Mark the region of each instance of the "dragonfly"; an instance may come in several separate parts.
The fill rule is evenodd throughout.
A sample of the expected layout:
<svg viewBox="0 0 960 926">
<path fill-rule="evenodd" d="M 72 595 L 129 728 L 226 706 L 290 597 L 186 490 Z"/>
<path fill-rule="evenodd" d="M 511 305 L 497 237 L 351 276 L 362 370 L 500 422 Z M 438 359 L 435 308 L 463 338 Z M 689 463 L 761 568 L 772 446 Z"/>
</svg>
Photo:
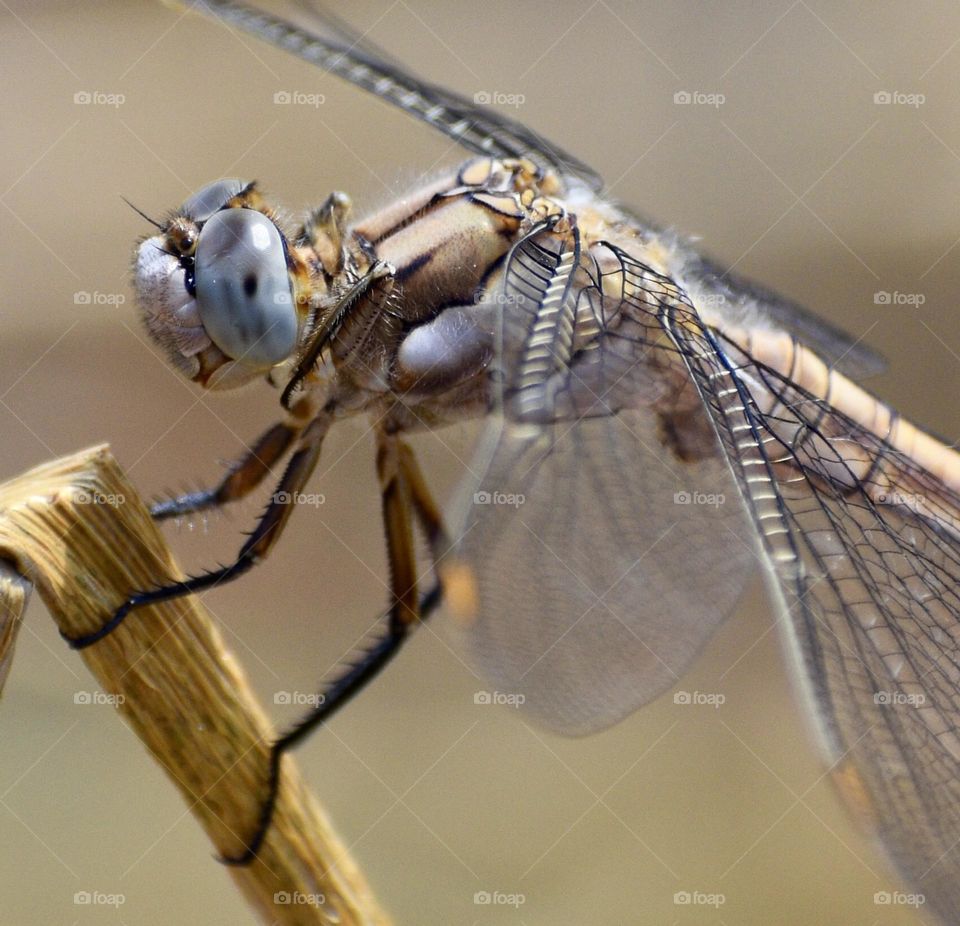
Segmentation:
<svg viewBox="0 0 960 926">
<path fill-rule="evenodd" d="M 317 65 L 432 127 L 470 153 L 461 165 L 356 222 L 348 195 L 336 191 L 294 228 L 251 181 L 220 178 L 184 201 L 137 245 L 133 280 L 146 330 L 180 372 L 206 390 L 226 390 L 259 379 L 278 391 L 284 416 L 248 447 L 217 486 L 158 502 L 151 511 L 160 521 L 216 508 L 247 496 L 287 459 L 269 505 L 232 563 L 170 586 L 134 591 L 98 631 L 69 641 L 76 648 L 94 645 L 139 607 L 210 588 L 245 574 L 272 552 L 316 466 L 327 431 L 342 418 L 365 415 L 374 429 L 391 592 L 379 637 L 338 676 L 306 716 L 272 745 L 259 818 L 229 863 L 250 864 L 269 835 L 282 758 L 388 665 L 419 625 L 446 602 L 470 664 L 545 728 L 576 736 L 607 728 L 670 688 L 732 610 L 744 586 L 759 569 L 832 777 L 859 817 L 871 826 L 904 877 L 945 920 L 960 908 L 960 791 L 960 454 L 859 385 L 884 363 L 873 351 L 800 306 L 711 262 L 683 238 L 604 196 L 602 179 L 592 168 L 514 119 L 417 77 L 337 19 L 326 15 L 317 34 L 241 4 L 208 0 L 197 9 Z M 468 477 L 447 517 L 436 503 L 405 437 L 469 419 L 485 422 Z M 429 551 L 423 574 L 415 552 L 418 531 Z"/>
</svg>

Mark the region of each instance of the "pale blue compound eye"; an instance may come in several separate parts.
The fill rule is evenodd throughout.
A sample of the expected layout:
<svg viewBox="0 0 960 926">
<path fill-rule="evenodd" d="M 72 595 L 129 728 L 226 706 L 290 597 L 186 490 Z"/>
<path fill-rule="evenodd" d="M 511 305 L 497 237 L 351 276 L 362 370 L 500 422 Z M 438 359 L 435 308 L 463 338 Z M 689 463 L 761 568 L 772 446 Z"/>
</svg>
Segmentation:
<svg viewBox="0 0 960 926">
<path fill-rule="evenodd" d="M 228 178 L 213 182 L 205 186 L 185 201 L 178 212 L 198 223 L 203 223 L 224 206 L 228 201 L 241 192 L 249 185 L 245 182 L 234 178 Z"/>
<path fill-rule="evenodd" d="M 232 208 L 213 213 L 201 229 L 195 257 L 195 281 L 197 306 L 201 322 L 212 341 L 229 358 L 254 367 L 268 368 L 286 359 L 296 346 L 298 325 L 282 240 L 274 223 L 259 211 L 243 208 Z"/>
</svg>

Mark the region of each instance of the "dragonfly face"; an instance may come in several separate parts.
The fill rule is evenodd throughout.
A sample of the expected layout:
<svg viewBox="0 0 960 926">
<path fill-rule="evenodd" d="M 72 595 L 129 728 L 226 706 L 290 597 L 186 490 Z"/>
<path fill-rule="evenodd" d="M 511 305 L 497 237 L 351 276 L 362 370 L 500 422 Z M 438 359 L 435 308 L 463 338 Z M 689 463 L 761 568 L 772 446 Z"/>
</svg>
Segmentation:
<svg viewBox="0 0 960 926">
<path fill-rule="evenodd" d="M 700 650 L 759 563 L 837 778 L 868 816 L 898 865 L 947 919 L 960 905 L 960 750 L 955 733 L 960 659 L 955 641 L 960 613 L 960 460 L 952 449 L 904 419 L 856 384 L 877 358 L 795 305 L 717 268 L 685 242 L 604 201 L 593 171 L 516 123 L 418 81 L 364 49 L 309 36 L 231 4 L 212 4 L 219 16 L 281 44 L 432 125 L 479 156 L 453 176 L 348 228 L 344 201 L 334 195 L 294 233 L 284 234 L 254 188 L 222 180 L 188 200 L 158 236 L 141 245 L 137 266 L 139 298 L 149 329 L 187 375 L 209 388 L 225 388 L 271 372 L 284 375 L 287 418 L 267 432 L 220 486 L 157 506 L 158 518 L 238 499 L 288 450 L 293 454 L 278 491 L 294 494 L 311 474 L 327 429 L 340 416 L 367 412 L 378 422 L 378 464 L 393 585 L 385 638 L 339 681 L 300 731 L 323 721 L 343 693 L 353 691 L 379 669 L 444 593 L 461 606 L 463 644 L 474 665 L 501 690 L 522 694 L 525 710 L 550 728 L 580 734 L 610 725 L 672 684 Z M 403 440 L 404 432 L 483 414 L 492 420 L 448 531 Z M 272 505 L 233 565 L 186 584 L 198 590 L 243 572 L 270 550 L 292 510 Z M 415 523 L 427 536 L 439 585 L 423 593 L 410 539 Z M 115 627 L 131 607 L 185 591 L 179 587 L 135 596 L 103 632 Z M 237 858 L 249 862 L 266 833 L 260 829 Z"/>
<path fill-rule="evenodd" d="M 251 186 L 235 179 L 213 182 L 186 201 L 166 224 L 162 234 L 149 237 L 139 244 L 135 257 L 135 288 L 145 326 L 160 346 L 166 350 L 173 364 L 191 379 L 211 389 L 235 387 L 262 375 L 293 353 L 300 325 L 287 257 L 287 246 L 277 226 L 267 215 L 248 205 L 255 194 Z"/>
</svg>

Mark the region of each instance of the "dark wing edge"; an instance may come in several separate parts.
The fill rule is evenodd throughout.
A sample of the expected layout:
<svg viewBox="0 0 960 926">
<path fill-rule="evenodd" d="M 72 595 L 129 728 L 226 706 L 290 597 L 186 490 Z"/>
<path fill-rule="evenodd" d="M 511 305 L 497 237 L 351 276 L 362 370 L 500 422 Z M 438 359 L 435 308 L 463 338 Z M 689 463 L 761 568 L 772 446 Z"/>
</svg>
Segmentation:
<svg viewBox="0 0 960 926">
<path fill-rule="evenodd" d="M 735 301 L 748 300 L 756 304 L 762 313 L 818 352 L 832 366 L 854 379 L 864 379 L 884 372 L 888 366 L 885 358 L 869 346 L 795 301 L 787 298 L 765 286 L 726 269 L 713 260 L 689 248 L 684 266 L 684 277 L 698 279 L 714 292 L 722 294 Z"/>
<path fill-rule="evenodd" d="M 924 896 L 927 906 L 951 923 L 960 905 L 960 670 L 960 497 L 942 482 L 818 398 L 804 392 L 702 324 L 691 305 L 663 315 L 665 325 L 683 355 L 713 421 L 745 503 L 760 536 L 770 587 L 802 691 L 811 706 L 836 785 L 861 822 L 866 822 L 904 878 Z M 900 503 L 882 503 L 875 498 L 876 484 L 858 485 L 842 454 L 855 444 L 896 466 Z M 769 415 L 761 412 L 746 383 L 762 383 L 780 399 Z"/>
<path fill-rule="evenodd" d="M 339 40 L 318 36 L 288 21 L 242 4 L 217 0 L 197 0 L 194 9 L 224 24 L 238 28 L 270 44 L 287 51 L 340 77 L 427 124 L 472 152 L 495 157 L 526 157 L 543 167 L 553 167 L 563 175 L 577 177 L 595 191 L 602 187 L 603 181 L 593 169 L 518 122 L 453 92 L 421 80 L 400 66 L 381 59 L 376 47 L 358 39 L 347 43 L 356 35 L 335 18 L 327 20 L 321 8 L 314 14 Z"/>
<path fill-rule="evenodd" d="M 884 373 L 888 365 L 882 354 L 801 304 L 760 283 L 732 271 L 720 262 L 701 252 L 690 239 L 649 219 L 627 205 L 617 202 L 617 208 L 641 226 L 670 243 L 670 250 L 678 256 L 670 270 L 688 291 L 700 287 L 711 296 L 721 296 L 732 310 L 751 312 L 768 319 L 816 350 L 827 363 L 854 380 L 861 380 Z"/>
</svg>

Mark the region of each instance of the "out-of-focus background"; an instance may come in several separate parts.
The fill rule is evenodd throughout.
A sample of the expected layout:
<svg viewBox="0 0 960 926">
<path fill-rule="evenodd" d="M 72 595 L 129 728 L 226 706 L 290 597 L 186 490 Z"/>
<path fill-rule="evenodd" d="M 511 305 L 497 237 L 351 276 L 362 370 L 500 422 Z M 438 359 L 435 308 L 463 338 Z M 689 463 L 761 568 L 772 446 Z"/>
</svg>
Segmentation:
<svg viewBox="0 0 960 926">
<path fill-rule="evenodd" d="M 709 252 L 809 305 L 888 355 L 892 365 L 870 385 L 911 417 L 949 437 L 959 434 L 957 294 L 960 290 L 960 13 L 954 4 L 708 3 L 600 2 L 354 2 L 342 9 L 357 26 L 429 79 L 466 93 L 502 94 L 509 111 L 600 169 L 618 199 L 700 238 Z M 474 704 L 482 686 L 443 641 L 443 617 L 420 635 L 387 673 L 299 751 L 298 760 L 397 923 L 646 923 L 917 924 L 930 917 L 906 905 L 883 861 L 850 823 L 824 776 L 794 700 L 759 581 L 677 690 L 723 695 L 721 707 L 677 704 L 669 693 L 608 733 L 571 742 L 531 729 L 514 710 Z M 133 242 L 149 228 L 119 197 L 158 217 L 212 178 L 254 177 L 295 213 L 317 203 L 333 188 L 350 192 L 360 214 L 389 202 L 424 174 L 461 157 L 445 140 L 331 77 L 201 19 L 152 3 L 10 3 L 0 13 L 2 50 L 0 404 L 0 477 L 105 440 L 144 494 L 203 482 L 276 416 L 276 395 L 257 387 L 232 396 L 202 396 L 172 373 L 138 327 L 127 276 Z M 172 788 L 109 707 L 74 703 L 94 682 L 34 601 L 0 713 L 0 815 L 5 923 L 246 923 L 254 920 Z M 274 557 L 250 576 L 205 598 L 278 723 L 293 715 L 273 702 L 277 691 L 307 692 L 354 644 L 383 604 L 383 560 L 371 441 L 360 421 L 331 434 L 313 489 L 326 504 L 300 513 Z M 192 569 L 226 556 L 259 508 L 252 502 L 173 540 Z M 469 433 L 419 440 L 426 468 L 445 499 L 461 474 Z M 119 909 L 75 904 L 82 890 L 124 895 Z M 475 893 L 522 895 L 521 906 L 478 905 Z M 722 906 L 675 903 L 677 892 L 721 895 Z M 275 105 L 277 91 L 324 97 L 320 104 Z M 878 305 L 878 291 L 905 295 Z"/>
</svg>

